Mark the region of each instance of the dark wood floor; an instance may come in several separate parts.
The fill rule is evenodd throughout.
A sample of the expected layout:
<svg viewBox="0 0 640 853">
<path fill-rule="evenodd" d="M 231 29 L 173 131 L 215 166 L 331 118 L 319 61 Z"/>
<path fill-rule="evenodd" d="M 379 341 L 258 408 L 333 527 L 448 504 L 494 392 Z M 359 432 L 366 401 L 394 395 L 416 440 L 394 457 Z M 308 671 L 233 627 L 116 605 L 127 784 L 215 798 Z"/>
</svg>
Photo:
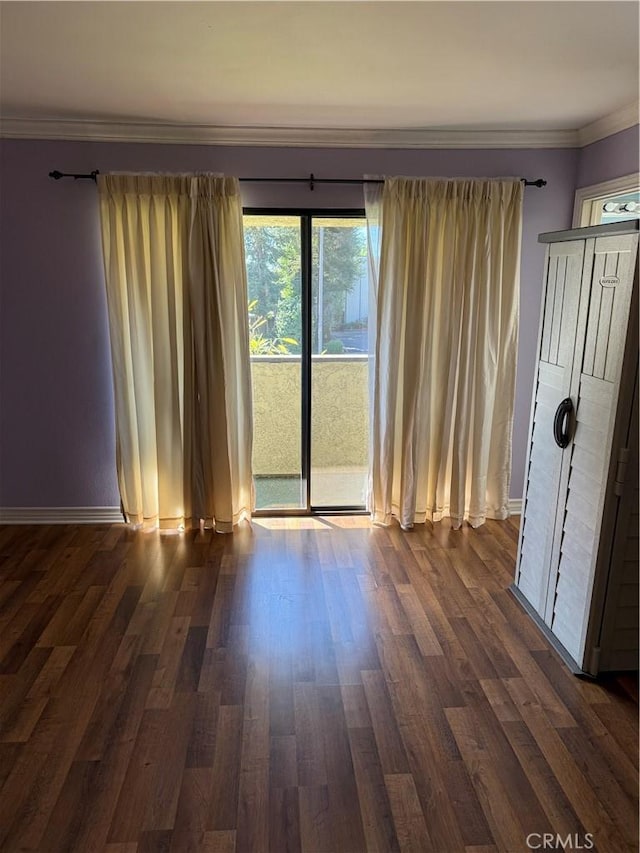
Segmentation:
<svg viewBox="0 0 640 853">
<path fill-rule="evenodd" d="M 231 536 L 195 531 L 177 536 L 131 532 L 122 527 L 0 527 L 0 848 L 4 851 L 144 853 L 150 851 L 359 853 L 363 851 L 474 852 L 535 850 L 545 832 L 573 845 L 552 849 L 638 850 L 637 681 L 628 677 L 592 684 L 571 675 L 506 589 L 512 577 L 518 531 L 515 522 L 490 522 L 478 530 L 450 531 L 447 522 L 410 531 L 371 528 L 367 518 L 256 520 Z"/>
</svg>

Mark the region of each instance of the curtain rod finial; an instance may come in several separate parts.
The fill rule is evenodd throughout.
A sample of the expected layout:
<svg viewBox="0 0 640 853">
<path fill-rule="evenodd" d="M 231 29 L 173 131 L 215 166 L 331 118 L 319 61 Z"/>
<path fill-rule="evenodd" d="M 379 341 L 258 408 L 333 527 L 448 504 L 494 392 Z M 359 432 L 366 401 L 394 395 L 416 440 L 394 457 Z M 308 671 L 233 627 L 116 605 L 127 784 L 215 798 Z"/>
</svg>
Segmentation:
<svg viewBox="0 0 640 853">
<path fill-rule="evenodd" d="M 74 180 L 89 179 L 96 183 L 97 183 L 97 175 L 99 174 L 99 170 L 94 170 L 87 174 L 63 173 L 58 170 L 55 170 L 48 173 L 50 177 L 55 180 L 59 180 L 63 178 L 73 178 Z"/>
</svg>

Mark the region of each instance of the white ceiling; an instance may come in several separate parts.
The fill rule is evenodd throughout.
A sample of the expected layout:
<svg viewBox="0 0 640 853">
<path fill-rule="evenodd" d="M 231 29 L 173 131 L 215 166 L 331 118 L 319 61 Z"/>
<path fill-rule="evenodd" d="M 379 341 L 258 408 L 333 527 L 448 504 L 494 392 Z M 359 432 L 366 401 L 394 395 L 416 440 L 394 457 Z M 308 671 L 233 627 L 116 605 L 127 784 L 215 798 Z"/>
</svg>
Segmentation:
<svg viewBox="0 0 640 853">
<path fill-rule="evenodd" d="M 575 2 L 6 2 L 0 4 L 0 103 L 3 118 L 147 122 L 227 127 L 503 130 L 551 130 L 580 128 L 638 99 L 638 3 L 634 2 Z"/>
</svg>

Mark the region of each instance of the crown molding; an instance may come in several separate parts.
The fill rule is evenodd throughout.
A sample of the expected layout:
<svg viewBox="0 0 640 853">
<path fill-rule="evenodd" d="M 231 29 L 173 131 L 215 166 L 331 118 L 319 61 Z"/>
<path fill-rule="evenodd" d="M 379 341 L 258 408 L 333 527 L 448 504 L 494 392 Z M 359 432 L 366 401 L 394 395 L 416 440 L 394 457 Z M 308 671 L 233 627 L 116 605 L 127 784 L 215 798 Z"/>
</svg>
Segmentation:
<svg viewBox="0 0 640 853">
<path fill-rule="evenodd" d="M 220 127 L 204 125 L 181 125 L 157 123 L 117 122 L 11 118 L 4 118 L 0 126 L 0 137 L 13 139 L 72 140 L 111 142 L 129 142 L 271 147 L 393 148 L 406 149 L 572 148 L 577 146 L 577 136 L 574 130 L 531 131 L 517 130 L 483 130 L 479 131 L 426 129 L 409 129 L 399 130 L 256 127 Z"/>
<path fill-rule="evenodd" d="M 0 138 L 172 144 L 191 144 L 231 146 L 283 147 L 395 148 L 400 149 L 485 149 L 568 148 L 583 147 L 639 123 L 639 104 L 634 102 L 577 130 L 457 130 L 435 129 L 385 129 L 254 127 L 228 127 L 207 125 L 52 119 L 4 118 L 0 125 Z"/>
<path fill-rule="evenodd" d="M 597 141 L 639 124 L 639 114 L 640 106 L 637 101 L 580 128 L 577 132 L 577 139 L 579 147 L 583 147 Z"/>
<path fill-rule="evenodd" d="M 13 525 L 31 524 L 35 525 L 46 524 L 106 524 L 123 523 L 124 519 L 120 507 L 0 507 L 0 524 Z"/>
</svg>

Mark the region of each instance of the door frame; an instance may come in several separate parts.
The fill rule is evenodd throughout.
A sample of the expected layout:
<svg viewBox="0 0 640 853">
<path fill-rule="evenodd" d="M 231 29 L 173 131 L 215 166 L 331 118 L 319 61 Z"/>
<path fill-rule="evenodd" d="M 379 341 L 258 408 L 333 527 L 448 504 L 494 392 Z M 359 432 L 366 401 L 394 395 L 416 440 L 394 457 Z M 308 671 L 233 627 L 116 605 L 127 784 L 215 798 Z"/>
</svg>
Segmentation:
<svg viewBox="0 0 640 853">
<path fill-rule="evenodd" d="M 331 506 L 311 505 L 311 433 L 312 423 L 311 400 L 312 362 L 312 222 L 313 218 L 351 218 L 366 219 L 366 212 L 364 208 L 280 207 L 261 207 L 247 206 L 242 209 L 243 215 L 264 216 L 294 216 L 300 218 L 301 257 L 301 323 L 302 327 L 301 356 L 301 426 L 302 430 L 301 443 L 301 472 L 305 485 L 305 507 L 286 509 L 259 509 L 252 512 L 253 517 L 266 517 L 350 515 L 369 515 L 368 509 L 360 505 L 345 505 Z"/>
<path fill-rule="evenodd" d="M 576 190 L 575 195 L 572 228 L 586 227 L 592 224 L 592 212 L 594 203 L 601 201 L 610 196 L 635 191 L 640 185 L 640 173 L 636 172 L 596 184 L 583 187 Z"/>
</svg>

